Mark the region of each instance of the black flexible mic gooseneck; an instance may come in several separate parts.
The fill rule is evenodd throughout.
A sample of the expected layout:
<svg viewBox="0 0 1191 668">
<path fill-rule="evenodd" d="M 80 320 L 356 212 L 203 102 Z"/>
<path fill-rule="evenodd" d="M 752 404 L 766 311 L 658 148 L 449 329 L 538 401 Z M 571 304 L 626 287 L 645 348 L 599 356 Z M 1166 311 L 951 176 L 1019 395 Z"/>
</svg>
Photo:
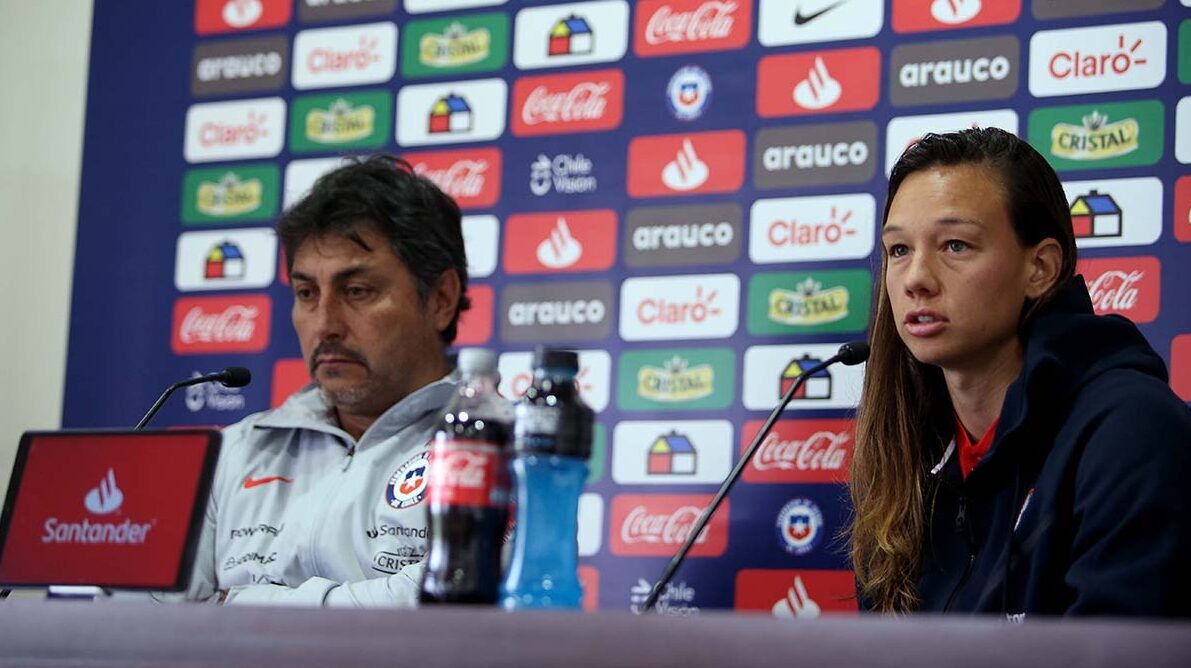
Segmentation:
<svg viewBox="0 0 1191 668">
<path fill-rule="evenodd" d="M 243 367 L 228 367 L 218 372 L 199 376 L 177 382 L 169 386 L 145 415 L 137 424 L 134 429 L 139 430 L 144 429 L 150 421 L 162 407 L 171 394 L 179 388 L 210 382 L 219 382 L 226 387 L 236 388 L 248 385 L 251 381 L 251 372 Z"/>
<path fill-rule="evenodd" d="M 852 366 L 865 362 L 869 353 L 869 345 L 864 341 L 854 341 L 842 345 L 836 355 L 806 370 L 799 375 L 783 396 L 736 465 L 724 481 L 715 496 L 696 522 L 680 549 L 673 558 L 639 610 L 639 615 L 651 611 L 713 515 L 754 455 L 760 444 L 772 429 L 778 418 L 806 380 L 822 370 L 836 363 Z"/>
</svg>

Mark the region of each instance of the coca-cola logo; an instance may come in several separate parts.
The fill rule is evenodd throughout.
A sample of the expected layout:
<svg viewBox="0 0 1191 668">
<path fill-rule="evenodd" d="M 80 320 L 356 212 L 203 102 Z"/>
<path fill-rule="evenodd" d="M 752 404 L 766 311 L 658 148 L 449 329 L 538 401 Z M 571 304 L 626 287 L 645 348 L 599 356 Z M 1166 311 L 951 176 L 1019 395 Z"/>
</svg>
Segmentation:
<svg viewBox="0 0 1191 668">
<path fill-rule="evenodd" d="M 443 504 L 479 507 L 490 507 L 501 500 L 493 497 L 493 488 L 502 459 L 496 445 L 481 441 L 467 441 L 450 439 L 441 431 L 434 447 L 432 457 L 434 464 L 428 490 L 428 497 L 432 505 Z"/>
<path fill-rule="evenodd" d="M 513 119 L 513 133 L 520 136 L 570 132 L 582 132 L 612 129 L 620 125 L 623 114 L 624 76 L 620 70 L 604 70 L 595 72 L 523 78 L 514 87 L 514 109 L 520 110 Z"/>
<path fill-rule="evenodd" d="M 638 55 L 648 56 L 721 50 L 743 47 L 748 42 L 753 0 L 645 0 L 638 5 L 635 35 L 635 49 Z"/>
<path fill-rule="evenodd" d="M 744 477 L 748 482 L 789 484 L 846 482 L 853 449 L 854 425 L 850 419 L 827 420 L 782 420 L 775 424 L 773 429 L 763 440 L 751 463 L 745 470 Z M 740 439 L 742 452 L 746 450 L 764 422 L 756 419 L 745 424 Z"/>
<path fill-rule="evenodd" d="M 233 298 L 209 297 L 180 299 L 175 305 L 173 347 L 174 352 L 179 354 L 223 352 L 259 352 L 267 346 L 269 334 L 271 303 L 266 295 Z"/>
<path fill-rule="evenodd" d="M 521 117 L 523 122 L 528 125 L 536 125 L 543 122 L 552 123 L 599 119 L 604 115 L 607 105 L 607 96 L 611 89 L 611 85 L 607 83 L 583 82 L 566 91 L 553 92 L 545 86 L 539 86 L 533 89 L 523 107 Z"/>
<path fill-rule="evenodd" d="M 1161 265 L 1156 257 L 1097 259 L 1085 260 L 1078 263 L 1077 270 L 1084 278 L 1096 314 L 1116 314 L 1125 316 L 1137 323 L 1148 323 L 1157 317 L 1159 309 Z"/>
<path fill-rule="evenodd" d="M 404 156 L 415 173 L 432 181 L 445 193 L 457 201 L 461 208 L 485 208 L 494 205 L 499 196 L 501 176 L 502 155 L 499 149 L 493 148 L 408 154 Z"/>
<path fill-rule="evenodd" d="M 613 499 L 610 544 L 612 553 L 621 556 L 668 556 L 688 539 L 698 519 L 711 500 L 710 495 L 621 495 Z M 728 520 L 730 512 L 729 505 L 726 500 L 694 542 L 690 557 L 719 556 L 726 550 Z"/>
</svg>

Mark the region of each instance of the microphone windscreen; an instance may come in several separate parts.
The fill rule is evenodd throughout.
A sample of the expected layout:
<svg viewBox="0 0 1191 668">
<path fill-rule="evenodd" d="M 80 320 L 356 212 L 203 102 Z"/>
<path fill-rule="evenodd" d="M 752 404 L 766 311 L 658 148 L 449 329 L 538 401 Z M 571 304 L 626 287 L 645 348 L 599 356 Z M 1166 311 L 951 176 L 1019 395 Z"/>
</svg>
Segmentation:
<svg viewBox="0 0 1191 668">
<path fill-rule="evenodd" d="M 241 367 L 228 367 L 220 372 L 221 377 L 220 381 L 223 386 L 235 388 L 247 386 L 251 381 L 251 373 L 247 368 Z"/>
<path fill-rule="evenodd" d="M 845 344 L 841 346 L 838 352 L 838 356 L 841 363 L 850 366 L 864 363 L 868 358 L 870 349 L 868 343 L 863 340 L 857 340 Z"/>
</svg>

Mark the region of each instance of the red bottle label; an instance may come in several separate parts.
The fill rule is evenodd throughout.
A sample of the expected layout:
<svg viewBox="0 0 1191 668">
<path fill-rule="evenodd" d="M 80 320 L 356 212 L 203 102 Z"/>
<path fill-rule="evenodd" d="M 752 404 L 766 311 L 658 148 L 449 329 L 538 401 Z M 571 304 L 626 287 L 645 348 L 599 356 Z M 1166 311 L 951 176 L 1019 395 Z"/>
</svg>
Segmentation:
<svg viewBox="0 0 1191 668">
<path fill-rule="evenodd" d="M 507 487 L 503 465 L 504 457 L 499 447 L 489 442 L 466 440 L 455 440 L 440 434 L 436 439 L 432 449 L 430 477 L 427 495 L 431 505 L 450 505 L 480 507 L 502 507 L 507 501 Z"/>
</svg>

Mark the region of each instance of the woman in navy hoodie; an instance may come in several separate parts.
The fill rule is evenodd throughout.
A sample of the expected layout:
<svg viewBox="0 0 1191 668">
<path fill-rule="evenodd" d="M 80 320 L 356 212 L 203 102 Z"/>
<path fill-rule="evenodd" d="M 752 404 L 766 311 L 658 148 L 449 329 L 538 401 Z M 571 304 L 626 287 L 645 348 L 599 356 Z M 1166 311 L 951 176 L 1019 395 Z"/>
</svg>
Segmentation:
<svg viewBox="0 0 1191 668">
<path fill-rule="evenodd" d="M 905 152 L 891 174 L 882 234 L 883 262 L 851 471 L 854 517 L 849 533 L 861 608 L 889 612 L 994 612 L 1018 620 L 1030 614 L 1191 616 L 1191 410 L 1170 391 L 1165 365 L 1133 324 L 1120 316 L 1095 316 L 1083 278 L 1075 276 L 1076 248 L 1067 201 L 1057 177 L 1041 155 L 1014 135 L 992 128 L 925 136 Z"/>
</svg>

